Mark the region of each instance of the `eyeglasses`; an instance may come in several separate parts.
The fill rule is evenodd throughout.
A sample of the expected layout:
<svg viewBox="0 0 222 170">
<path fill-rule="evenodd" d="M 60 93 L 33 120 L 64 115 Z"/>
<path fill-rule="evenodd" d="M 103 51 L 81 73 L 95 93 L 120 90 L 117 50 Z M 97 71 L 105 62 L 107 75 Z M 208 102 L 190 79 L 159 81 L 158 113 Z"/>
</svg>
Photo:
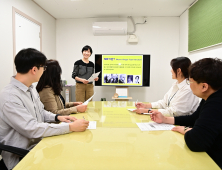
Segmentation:
<svg viewBox="0 0 222 170">
<path fill-rule="evenodd" d="M 40 67 L 43 67 L 44 71 L 48 68 L 47 67 L 46 65 Z"/>
<path fill-rule="evenodd" d="M 192 84 L 193 82 L 188 79 L 190 78 L 186 78 L 186 82 L 189 86 L 191 82 Z"/>
<path fill-rule="evenodd" d="M 43 66 L 36 66 L 37 68 L 42 67 L 43 67 L 44 71 L 46 70 L 47 66 L 45 65 Z"/>
</svg>

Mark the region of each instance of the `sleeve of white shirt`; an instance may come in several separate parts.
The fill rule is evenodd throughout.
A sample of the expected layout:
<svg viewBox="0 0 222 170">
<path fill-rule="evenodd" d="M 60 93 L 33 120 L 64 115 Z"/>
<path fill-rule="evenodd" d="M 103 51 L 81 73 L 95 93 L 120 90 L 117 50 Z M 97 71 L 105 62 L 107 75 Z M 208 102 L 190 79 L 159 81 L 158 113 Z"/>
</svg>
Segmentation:
<svg viewBox="0 0 222 170">
<path fill-rule="evenodd" d="M 2 108 L 4 119 L 10 126 L 24 136 L 28 138 L 37 138 L 63 134 L 71 132 L 69 130 L 69 124 L 52 124 L 41 122 L 37 122 L 37 119 L 34 118 L 22 104 L 22 103 L 18 101 L 19 102 L 6 102 Z M 45 111 L 43 114 L 46 120 L 52 120 L 54 115 L 53 115 L 49 112 Z"/>
<path fill-rule="evenodd" d="M 169 96 L 171 91 L 172 91 L 172 86 L 169 91 L 165 94 L 163 99 L 156 102 L 152 102 L 151 104 L 152 108 L 163 109 L 167 107 L 168 106 L 168 102 L 167 104 Z"/>
<path fill-rule="evenodd" d="M 180 95 L 179 95 L 171 102 L 169 107 L 166 107 L 166 109 L 158 109 L 158 111 L 162 113 L 165 116 L 177 116 L 188 115 L 192 114 L 192 110 L 196 104 L 197 107 L 198 102 L 198 98 L 194 95 L 190 89 L 186 89 L 182 91 L 181 91 Z"/>
</svg>

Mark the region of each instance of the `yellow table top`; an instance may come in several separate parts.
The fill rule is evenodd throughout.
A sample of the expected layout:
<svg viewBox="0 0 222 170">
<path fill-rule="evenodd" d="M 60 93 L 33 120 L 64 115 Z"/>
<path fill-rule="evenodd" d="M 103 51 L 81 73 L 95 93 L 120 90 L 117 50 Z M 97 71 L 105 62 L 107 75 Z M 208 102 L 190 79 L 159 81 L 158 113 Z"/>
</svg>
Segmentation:
<svg viewBox="0 0 222 170">
<path fill-rule="evenodd" d="M 151 170 L 156 169 L 166 170 L 191 169 L 211 170 L 216 169 L 220 169 L 208 155 L 204 152 L 193 152 L 186 146 L 183 135 L 172 131 L 149 131 L 143 132 L 137 127 L 136 122 L 149 122 L 151 118 L 147 115 L 139 115 L 129 111 L 125 108 L 134 108 L 134 102 L 114 101 L 106 101 L 102 102 L 89 102 L 87 112 L 73 115 L 78 118 L 83 118 L 83 116 L 90 121 L 97 121 L 97 130 L 87 130 L 84 132 L 75 132 L 63 135 L 44 138 L 40 143 L 33 148 L 30 152 L 13 170 L 47 170 L 51 169 L 56 170 L 111 170 L 140 170 L 147 169 Z"/>
</svg>

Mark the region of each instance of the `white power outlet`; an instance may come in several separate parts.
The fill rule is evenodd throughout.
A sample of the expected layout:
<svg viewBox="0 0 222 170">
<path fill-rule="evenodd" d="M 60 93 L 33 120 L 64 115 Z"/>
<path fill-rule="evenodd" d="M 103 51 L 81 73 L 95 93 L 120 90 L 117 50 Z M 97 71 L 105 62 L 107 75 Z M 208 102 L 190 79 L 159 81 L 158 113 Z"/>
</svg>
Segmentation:
<svg viewBox="0 0 222 170">
<path fill-rule="evenodd" d="M 131 43 L 138 43 L 138 37 L 134 34 L 130 35 L 129 34 L 128 42 Z"/>
</svg>

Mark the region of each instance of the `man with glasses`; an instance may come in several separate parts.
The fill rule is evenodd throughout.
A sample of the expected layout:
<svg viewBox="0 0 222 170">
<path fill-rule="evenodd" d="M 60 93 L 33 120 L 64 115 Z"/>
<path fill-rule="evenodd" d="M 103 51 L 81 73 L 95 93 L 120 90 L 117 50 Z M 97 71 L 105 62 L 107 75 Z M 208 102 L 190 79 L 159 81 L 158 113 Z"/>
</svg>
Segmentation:
<svg viewBox="0 0 222 170">
<path fill-rule="evenodd" d="M 47 67 L 46 65 L 42 66 L 37 66 L 38 69 L 40 69 L 38 67 L 43 67 L 44 71 L 48 68 Z"/>
<path fill-rule="evenodd" d="M 187 81 L 190 85 L 193 94 L 203 99 L 195 112 L 191 115 L 187 116 L 173 117 L 164 117 L 161 113 L 156 111 L 152 111 L 151 120 L 152 120 L 158 123 L 164 123 L 171 124 L 180 125 L 173 128 L 172 130 L 184 134 L 184 138 L 187 145 L 192 151 L 197 152 L 207 152 L 210 157 L 217 163 L 220 168 L 222 168 L 222 108 L 221 110 L 222 102 L 222 60 L 218 59 L 206 58 L 198 61 L 191 65 L 190 70 L 190 77 Z"/>
<path fill-rule="evenodd" d="M 30 149 L 34 146 L 44 137 L 63 134 L 68 133 L 72 131 L 84 131 L 88 126 L 89 122 L 83 119 L 78 119 L 78 121 L 75 117 L 67 116 L 62 116 L 54 114 L 45 110 L 44 111 L 44 107 L 39 98 L 39 96 L 35 88 L 34 89 L 31 83 L 38 82 L 41 76 L 46 68 L 45 64 L 47 59 L 44 54 L 34 49 L 29 48 L 21 50 L 16 56 L 14 61 L 16 66 L 17 74 L 11 78 L 11 82 L 1 91 L 0 96 L 0 143 L 12 146 L 26 149 Z M 8 169 L 12 169 L 19 162 L 19 158 L 17 155 L 7 152 L 2 152 L 2 158 Z M 69 122 L 66 124 L 50 124 L 47 122 L 57 122 L 55 121 Z"/>
</svg>

